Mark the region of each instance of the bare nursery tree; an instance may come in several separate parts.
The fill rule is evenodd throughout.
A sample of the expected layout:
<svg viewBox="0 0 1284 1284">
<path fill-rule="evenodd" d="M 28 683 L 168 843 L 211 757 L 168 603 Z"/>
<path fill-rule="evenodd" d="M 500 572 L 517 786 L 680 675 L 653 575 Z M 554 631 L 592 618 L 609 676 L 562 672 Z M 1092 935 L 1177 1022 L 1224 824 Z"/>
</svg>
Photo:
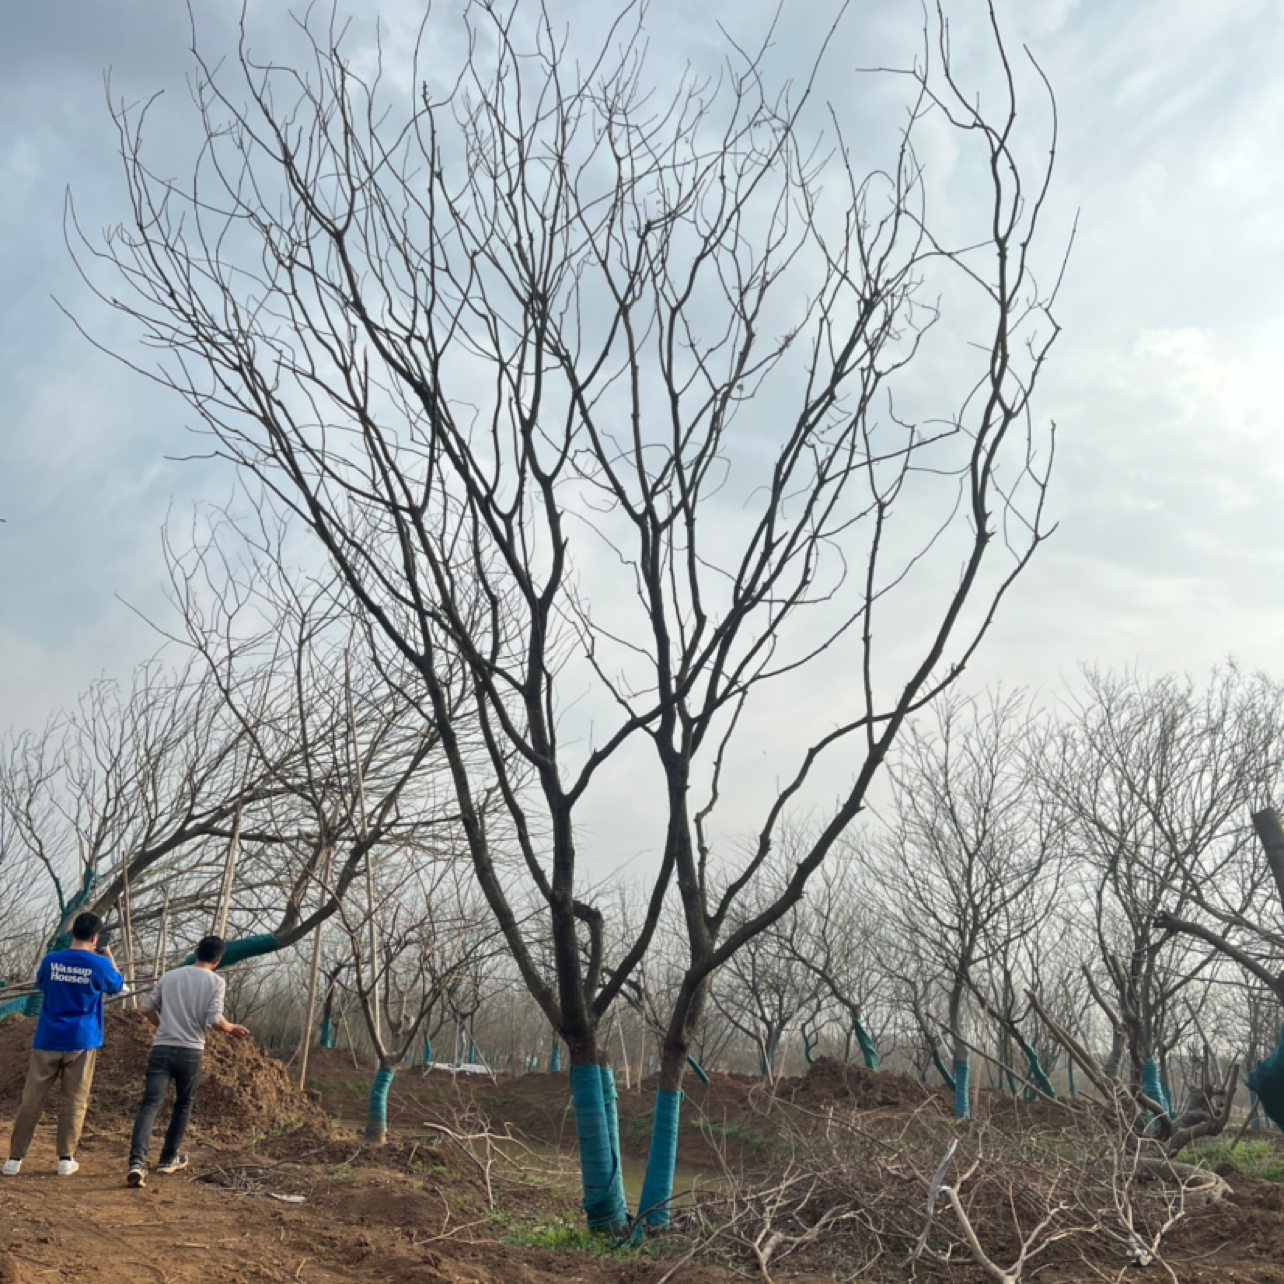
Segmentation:
<svg viewBox="0 0 1284 1284">
<path fill-rule="evenodd" d="M 234 923 L 271 924 L 271 930 L 228 947 L 233 959 L 283 949 L 319 928 L 354 893 L 370 897 L 371 878 L 382 848 L 454 843 L 460 824 L 435 721 L 415 690 L 407 691 L 404 668 L 373 655 L 359 623 L 354 621 L 339 578 L 290 565 L 284 531 L 267 506 L 257 503 L 237 522 L 221 514 L 206 534 L 181 548 L 166 539 L 172 594 L 183 624 L 179 641 L 196 653 L 270 789 L 240 821 L 235 876 L 229 883 Z M 457 666 L 447 697 L 456 742 L 465 754 L 476 754 L 475 735 L 471 738 L 463 666 Z"/>
<path fill-rule="evenodd" d="M 379 62 L 365 75 L 343 51 L 343 32 L 302 24 L 307 69 L 257 58 L 245 33 L 230 72 L 198 57 L 194 96 L 206 139 L 187 182 L 170 181 L 148 165 L 144 109 L 116 111 L 130 215 L 100 246 L 81 239 L 86 274 L 115 274 L 99 295 L 134 321 L 161 364 L 144 371 L 187 399 L 216 453 L 255 478 L 320 541 L 380 651 L 411 669 L 446 754 L 474 872 L 528 988 L 570 1050 L 586 1187 L 615 1170 L 596 1089 L 600 1023 L 650 945 L 669 883 L 679 886 L 691 958 L 664 1037 L 661 1090 L 676 1092 L 713 971 L 788 911 L 854 816 L 906 718 L 952 683 L 974 655 L 1007 592 L 1042 542 L 1053 436 L 1034 423 L 1030 400 L 1057 331 L 1050 313 L 1062 262 L 1035 276 L 1056 139 L 1051 94 L 1040 131 L 1047 153 L 1030 167 L 1018 115 L 1018 73 L 989 11 L 994 92 L 985 105 L 957 79 L 942 13 L 905 78 L 907 110 L 886 157 L 861 169 L 838 102 L 827 113 L 815 88 L 820 64 L 774 90 L 770 33 L 756 53 L 731 44 L 716 80 L 690 69 L 658 87 L 649 81 L 644 8 L 627 5 L 587 55 L 538 5 L 485 3 L 466 10 L 466 56 L 444 84 L 420 44 L 410 83 L 388 90 Z M 639 930 L 617 958 L 605 959 L 602 908 L 583 897 L 578 818 L 639 740 L 654 751 L 660 858 Z M 828 667 L 849 677 L 818 719 L 791 728 L 786 761 L 741 861 L 711 861 L 716 810 L 762 703 L 805 671 Z M 729 923 L 762 869 L 780 824 L 829 770 L 844 780 L 777 899 Z M 949 231 L 930 206 L 915 137 L 936 125 L 954 132 L 984 195 L 949 201 Z M 543 923 L 524 928 L 489 842 L 480 799 L 501 797 L 526 878 L 544 905 Z M 451 685 L 462 661 L 488 761 L 481 769 L 454 737 Z M 591 1224 L 621 1225 L 619 1192 L 594 1189 L 586 1201 Z M 542 966 L 532 936 L 551 941 L 551 968 Z"/>
<path fill-rule="evenodd" d="M 891 948 L 889 928 L 891 920 L 882 881 L 862 847 L 849 836 L 840 842 L 810 887 L 799 918 L 799 930 L 788 942 L 798 962 L 819 977 L 830 1000 L 841 1013 L 845 1060 L 850 1060 L 854 1039 L 867 1069 L 878 1069 L 880 1042 L 886 1042 L 890 977 L 886 964 Z"/>
<path fill-rule="evenodd" d="M 936 706 L 934 727 L 914 725 L 903 739 L 890 767 L 894 798 L 882 850 L 887 881 L 899 921 L 945 993 L 945 1024 L 952 1046 L 957 1115 L 967 1116 L 970 1048 L 983 1038 L 983 1023 L 993 1016 L 1007 1016 L 1006 1035 L 1018 1035 L 1011 995 L 1003 995 L 1004 967 L 1017 943 L 1040 931 L 1055 900 L 1062 867 L 1061 829 L 1053 813 L 1042 807 L 1032 786 L 1031 737 L 1023 694 L 978 701 L 942 700 Z"/>
<path fill-rule="evenodd" d="M 1204 688 L 1177 674 L 1151 680 L 1135 670 L 1120 674 L 1087 669 L 1087 695 L 1071 704 L 1042 786 L 1064 820 L 1088 876 L 1086 887 L 1094 902 L 1099 956 L 1093 969 L 1102 999 L 1130 1059 L 1124 1075 L 1154 1074 L 1150 1095 L 1162 1094 L 1166 1053 L 1192 1031 L 1187 994 L 1195 994 L 1216 975 L 1214 952 L 1193 945 L 1251 912 L 1270 873 L 1259 856 L 1247 814 L 1267 794 L 1280 766 L 1281 693 L 1268 679 L 1245 675 L 1232 666 L 1215 671 Z"/>
</svg>

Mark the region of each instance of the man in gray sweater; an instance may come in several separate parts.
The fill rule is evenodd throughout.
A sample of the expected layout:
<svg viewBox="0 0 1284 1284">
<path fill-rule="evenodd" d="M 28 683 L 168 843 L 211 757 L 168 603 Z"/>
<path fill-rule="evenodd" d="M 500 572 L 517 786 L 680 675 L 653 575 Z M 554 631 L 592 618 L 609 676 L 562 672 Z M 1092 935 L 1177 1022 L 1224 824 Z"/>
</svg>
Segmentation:
<svg viewBox="0 0 1284 1284">
<path fill-rule="evenodd" d="M 249 1037 L 247 1028 L 228 1022 L 222 1015 L 225 981 L 214 973 L 224 953 L 224 940 L 213 934 L 199 941 L 193 963 L 164 975 L 143 1004 L 143 1013 L 156 1029 L 147 1066 L 144 1096 L 133 1127 L 127 1183 L 131 1188 L 145 1185 L 147 1153 L 155 1120 L 171 1079 L 175 1084 L 176 1097 L 156 1172 L 170 1175 L 187 1166 L 187 1157 L 178 1150 L 190 1118 L 196 1088 L 200 1077 L 207 1027 L 241 1038 Z"/>
</svg>

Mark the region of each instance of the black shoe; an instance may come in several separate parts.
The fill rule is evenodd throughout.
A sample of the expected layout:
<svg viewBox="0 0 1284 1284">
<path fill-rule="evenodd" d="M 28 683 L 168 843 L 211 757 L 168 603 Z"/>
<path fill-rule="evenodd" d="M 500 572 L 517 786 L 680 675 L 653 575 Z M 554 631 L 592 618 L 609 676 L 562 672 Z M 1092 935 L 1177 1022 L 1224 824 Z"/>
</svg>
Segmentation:
<svg viewBox="0 0 1284 1284">
<path fill-rule="evenodd" d="M 160 1175 L 170 1175 L 188 1167 L 188 1157 L 183 1153 L 167 1161 L 162 1161 L 157 1165 L 156 1172 Z"/>
<path fill-rule="evenodd" d="M 126 1179 L 127 1186 L 134 1188 L 144 1187 L 145 1183 L 145 1169 L 141 1164 L 137 1164 L 130 1167 Z"/>
</svg>

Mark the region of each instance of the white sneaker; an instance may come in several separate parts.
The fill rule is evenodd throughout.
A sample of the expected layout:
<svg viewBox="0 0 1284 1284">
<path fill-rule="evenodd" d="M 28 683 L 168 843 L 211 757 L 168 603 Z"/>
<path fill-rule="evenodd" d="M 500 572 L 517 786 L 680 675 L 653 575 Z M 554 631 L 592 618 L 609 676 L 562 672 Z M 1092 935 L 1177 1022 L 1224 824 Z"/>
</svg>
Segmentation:
<svg viewBox="0 0 1284 1284">
<path fill-rule="evenodd" d="M 6 1160 L 3 1166 L 3 1175 L 8 1177 L 17 1176 L 20 1172 L 21 1166 L 23 1161 L 20 1159 L 13 1159 L 11 1158 Z"/>
<path fill-rule="evenodd" d="M 78 1171 L 79 1165 L 77 1161 L 74 1159 L 59 1159 L 57 1166 L 57 1174 L 60 1178 L 72 1175 Z"/>
</svg>

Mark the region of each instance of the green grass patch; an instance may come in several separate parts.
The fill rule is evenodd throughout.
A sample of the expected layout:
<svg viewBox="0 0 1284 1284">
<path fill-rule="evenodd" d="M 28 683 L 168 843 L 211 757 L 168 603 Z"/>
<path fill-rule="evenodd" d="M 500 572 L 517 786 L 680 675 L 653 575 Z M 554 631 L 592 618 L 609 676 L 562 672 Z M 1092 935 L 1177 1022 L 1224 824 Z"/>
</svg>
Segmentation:
<svg viewBox="0 0 1284 1284">
<path fill-rule="evenodd" d="M 783 1148 L 783 1143 L 778 1133 L 770 1129 L 737 1122 L 726 1124 L 704 1119 L 691 1120 L 689 1125 L 703 1132 L 712 1139 L 726 1142 L 754 1155 L 765 1156 L 776 1153 Z"/>
<path fill-rule="evenodd" d="M 1244 1140 L 1235 1145 L 1230 1139 L 1216 1138 L 1209 1142 L 1185 1149 L 1178 1157 L 1182 1161 L 1198 1164 L 1209 1169 L 1230 1161 L 1243 1175 L 1284 1184 L 1284 1149 L 1271 1140 Z"/>
<path fill-rule="evenodd" d="M 624 1141 L 631 1146 L 639 1146 L 649 1138 L 654 1116 L 654 1108 L 640 1112 L 634 1116 L 621 1120 L 621 1131 Z"/>
<path fill-rule="evenodd" d="M 570 1222 L 560 1216 L 544 1222 L 532 1223 L 519 1222 L 506 1212 L 496 1209 L 489 1214 L 489 1219 L 500 1232 L 496 1237 L 498 1242 L 559 1252 L 573 1252 L 595 1257 L 609 1256 L 617 1261 L 639 1258 L 655 1259 L 662 1256 L 659 1243 L 644 1241 L 637 1246 L 623 1247 L 613 1245 L 606 1236 L 588 1230 L 583 1224 Z"/>
</svg>

